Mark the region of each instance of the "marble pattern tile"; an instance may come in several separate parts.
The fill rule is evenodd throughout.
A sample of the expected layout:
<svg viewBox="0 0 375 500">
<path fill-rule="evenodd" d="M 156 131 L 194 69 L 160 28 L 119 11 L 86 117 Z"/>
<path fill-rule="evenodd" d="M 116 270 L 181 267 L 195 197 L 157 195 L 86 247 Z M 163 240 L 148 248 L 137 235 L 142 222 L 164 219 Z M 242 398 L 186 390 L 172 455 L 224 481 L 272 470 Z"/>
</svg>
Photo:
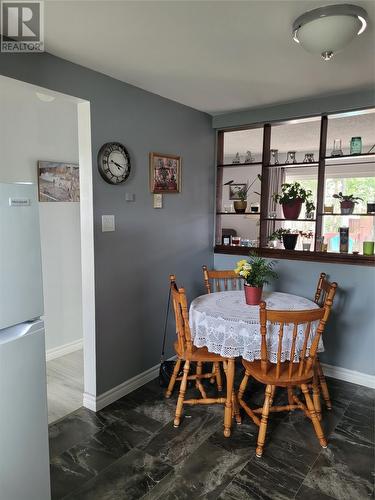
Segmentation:
<svg viewBox="0 0 375 500">
<path fill-rule="evenodd" d="M 159 483 L 172 469 L 169 465 L 152 456 L 138 449 L 133 449 L 106 469 L 98 476 L 89 481 L 79 490 L 68 496 L 67 499 L 72 500 L 125 500 L 140 499 Z"/>
<path fill-rule="evenodd" d="M 293 497 L 302 484 L 306 474 L 311 466 L 317 458 L 317 454 L 292 443 L 287 443 L 273 440 L 264 451 L 264 455 L 259 459 L 254 456 L 229 485 L 220 498 L 235 498 L 240 499 L 251 498 L 267 498 L 288 500 Z"/>
<path fill-rule="evenodd" d="M 372 494 L 373 433 L 372 428 L 374 410 L 373 399 L 375 391 L 343 382 L 328 380 L 335 409 L 331 413 L 324 409 L 323 424 L 329 439 L 328 450 L 322 450 L 317 441 L 311 422 L 300 412 L 271 414 L 263 457 L 259 460 L 255 456 L 255 451 L 258 429 L 247 416 L 243 415 L 243 425 L 233 424 L 231 439 L 223 438 L 223 405 L 184 407 L 184 418 L 179 429 L 174 429 L 172 421 L 175 409 L 177 390 L 170 400 L 164 399 L 164 391 L 155 380 L 95 414 L 82 408 L 69 415 L 50 427 L 52 458 L 51 462 L 53 499 L 89 500 L 184 499 L 263 499 L 348 500 L 366 498 Z M 252 407 L 261 405 L 264 397 L 264 386 L 251 380 L 246 397 Z M 281 405 L 286 399 L 285 391 L 280 388 L 275 398 Z M 206 381 L 207 392 L 214 394 L 217 389 Z M 188 391 L 193 397 L 197 392 L 192 385 Z"/>
<path fill-rule="evenodd" d="M 94 412 L 82 407 L 69 415 L 49 426 L 50 457 L 52 458 L 68 449 L 75 444 L 81 441 L 87 437 L 96 433 L 103 427 L 103 422 L 98 418 Z"/>
<path fill-rule="evenodd" d="M 149 454 L 158 458 L 171 465 L 175 465 L 182 461 L 197 448 L 215 431 L 222 428 L 223 424 L 223 418 L 212 414 L 209 407 L 202 408 L 196 406 L 191 408 L 191 418 L 184 418 L 178 428 L 174 428 L 172 421 L 163 427 L 144 448 Z"/>
<path fill-rule="evenodd" d="M 374 446 L 363 441 L 351 440 L 346 433 L 342 433 L 337 430 L 330 439 L 328 448 L 322 451 L 311 470 L 307 475 L 304 481 L 304 485 L 321 492 L 338 500 L 348 500 L 369 498 L 374 494 L 373 481 L 373 468 Z"/>
<path fill-rule="evenodd" d="M 158 484 L 144 499 L 154 500 L 158 499 L 169 500 L 188 500 L 197 498 L 216 499 L 231 480 L 233 476 L 241 470 L 249 460 L 247 456 L 227 452 L 224 448 L 216 446 L 208 442 L 205 442 L 184 461 L 175 467 L 175 471 L 167 475 L 165 479 Z"/>
</svg>

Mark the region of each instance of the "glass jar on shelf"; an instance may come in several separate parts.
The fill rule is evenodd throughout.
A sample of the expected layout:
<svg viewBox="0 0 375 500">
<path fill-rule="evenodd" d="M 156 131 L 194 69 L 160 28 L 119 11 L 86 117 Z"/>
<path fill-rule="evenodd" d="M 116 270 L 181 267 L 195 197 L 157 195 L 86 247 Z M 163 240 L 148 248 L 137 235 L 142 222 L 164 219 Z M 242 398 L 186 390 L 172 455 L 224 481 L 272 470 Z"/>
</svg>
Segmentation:
<svg viewBox="0 0 375 500">
<path fill-rule="evenodd" d="M 362 152 L 362 138 L 360 137 L 352 137 L 350 143 L 350 154 L 353 155 L 360 155 Z"/>
<path fill-rule="evenodd" d="M 336 157 L 343 156 L 342 146 L 342 142 L 341 139 L 334 139 L 334 141 L 333 148 L 331 153 L 331 157 Z"/>
</svg>

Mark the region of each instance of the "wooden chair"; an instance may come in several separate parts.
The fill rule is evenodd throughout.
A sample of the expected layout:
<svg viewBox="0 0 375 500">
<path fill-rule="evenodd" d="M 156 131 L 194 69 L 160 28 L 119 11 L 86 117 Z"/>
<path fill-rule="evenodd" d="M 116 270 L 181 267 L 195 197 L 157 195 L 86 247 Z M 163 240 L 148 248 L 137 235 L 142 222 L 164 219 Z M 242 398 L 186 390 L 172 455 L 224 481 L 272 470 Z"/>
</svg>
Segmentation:
<svg viewBox="0 0 375 500">
<path fill-rule="evenodd" d="M 178 358 L 174 370 L 170 385 L 174 385 L 175 381 L 179 379 L 177 376 L 180 369 L 181 363 L 183 363 L 183 376 L 179 378 L 181 381 L 174 422 L 174 428 L 180 425 L 184 404 L 196 405 L 197 404 L 221 404 L 225 405 L 224 412 L 224 436 L 229 437 L 231 432 L 232 412 L 239 418 L 239 409 L 232 404 L 233 395 L 234 371 L 234 358 L 225 358 L 213 353 L 209 352 L 206 347 L 200 348 L 195 347 L 192 343 L 185 290 L 177 287 L 174 275 L 170 275 L 171 294 L 174 310 L 176 325 L 177 340 L 174 346 Z M 217 375 L 215 372 L 203 373 L 200 368 L 204 362 L 220 363 L 224 362 L 227 381 L 226 393 L 226 397 L 208 398 L 201 382 L 202 379 L 210 378 Z M 185 394 L 188 380 L 195 380 L 197 387 L 201 394 L 202 398 L 185 400 Z M 197 366 L 196 373 L 190 374 L 191 366 L 193 362 L 197 362 Z"/>
<path fill-rule="evenodd" d="M 212 292 L 217 292 L 233 290 L 239 290 L 243 288 L 243 279 L 238 276 L 233 270 L 209 270 L 206 265 L 202 266 L 204 282 L 206 288 L 206 292 L 209 294 Z M 220 365 L 218 364 L 213 368 L 215 371 L 215 373 L 220 373 Z M 212 378 L 209 382 L 213 383 L 216 381 Z"/>
<path fill-rule="evenodd" d="M 338 286 L 336 282 L 330 282 L 326 277 L 326 273 L 321 273 L 319 278 L 315 295 L 314 302 L 321 307 L 325 306 L 327 298 L 330 297 L 330 300 L 333 302 L 336 292 Z M 318 380 L 325 403 L 328 410 L 332 410 L 332 404 L 330 398 L 329 392 L 324 374 L 318 356 L 315 365 L 315 382 Z"/>
<path fill-rule="evenodd" d="M 246 412 L 260 428 L 259 429 L 256 452 L 257 458 L 262 456 L 266 433 L 269 413 L 272 412 L 289 411 L 300 408 L 312 422 L 315 432 L 322 447 L 326 449 L 327 443 L 316 410 L 319 398 L 319 391 L 314 379 L 314 367 L 319 340 L 323 332 L 329 315 L 332 302 L 332 293 L 326 298 L 326 306 L 322 308 L 302 311 L 281 311 L 267 310 L 265 301 L 260 303 L 261 344 L 261 359 L 251 362 L 243 360 L 243 365 L 245 369 L 245 374 L 240 386 L 238 397 L 239 402 Z M 243 396 L 250 375 L 266 386 L 264 403 L 262 408 L 252 409 L 243 401 Z M 278 350 L 276 363 L 271 363 L 268 359 L 267 336 L 267 328 L 269 323 L 278 324 Z M 293 330 L 290 355 L 290 361 L 281 362 L 282 346 L 285 325 L 293 325 Z M 288 405 L 282 406 L 272 406 L 276 386 L 287 388 L 288 394 Z M 299 325 L 303 325 L 304 337 L 303 347 L 300 353 L 296 352 L 296 342 Z M 308 339 L 310 335 L 312 322 L 319 322 L 307 356 Z M 293 387 L 300 387 L 304 396 L 306 405 L 293 393 Z M 309 388 L 310 383 L 313 389 L 313 400 L 310 395 Z M 261 419 L 258 418 L 257 414 L 261 414 Z M 299 362 L 294 362 L 296 356 Z"/>
<path fill-rule="evenodd" d="M 243 279 L 238 276 L 233 270 L 208 270 L 207 265 L 202 266 L 204 281 L 207 293 L 216 292 L 226 291 L 231 290 L 238 290 L 243 288 L 242 283 Z"/>
</svg>

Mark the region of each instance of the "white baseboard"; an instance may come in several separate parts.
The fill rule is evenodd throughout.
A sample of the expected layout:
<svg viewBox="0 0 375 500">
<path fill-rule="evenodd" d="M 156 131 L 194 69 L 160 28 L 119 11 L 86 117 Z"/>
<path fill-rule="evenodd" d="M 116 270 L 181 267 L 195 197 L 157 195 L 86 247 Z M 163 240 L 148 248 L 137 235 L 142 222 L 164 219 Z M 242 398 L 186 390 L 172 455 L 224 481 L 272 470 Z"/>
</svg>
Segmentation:
<svg viewBox="0 0 375 500">
<path fill-rule="evenodd" d="M 160 364 L 154 366 L 115 387 L 96 397 L 88 393 L 84 393 L 83 398 L 83 406 L 93 411 L 98 411 L 142 386 L 158 376 Z M 177 356 L 173 356 L 168 360 L 174 360 Z"/>
<path fill-rule="evenodd" d="M 55 348 L 50 349 L 46 351 L 46 361 L 49 361 L 71 353 L 81 349 L 83 348 L 83 339 L 79 339 L 79 340 L 71 342 Z"/>
<path fill-rule="evenodd" d="M 375 376 L 348 369 L 342 367 L 334 366 L 322 363 L 323 370 L 325 375 L 330 377 L 349 382 L 371 388 L 375 388 Z"/>
</svg>

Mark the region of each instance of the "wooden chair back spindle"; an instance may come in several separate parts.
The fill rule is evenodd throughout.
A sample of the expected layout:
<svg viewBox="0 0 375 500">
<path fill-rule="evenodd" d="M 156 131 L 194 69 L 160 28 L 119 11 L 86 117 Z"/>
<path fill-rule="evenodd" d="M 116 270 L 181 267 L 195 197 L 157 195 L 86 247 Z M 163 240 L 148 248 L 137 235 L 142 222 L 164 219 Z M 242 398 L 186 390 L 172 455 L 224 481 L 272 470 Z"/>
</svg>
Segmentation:
<svg viewBox="0 0 375 500">
<path fill-rule="evenodd" d="M 189 320 L 186 295 L 184 288 L 179 288 L 177 287 L 175 275 L 170 275 L 171 296 L 175 315 L 178 345 L 180 352 L 186 352 L 191 353 L 193 344 L 192 343 Z"/>
<path fill-rule="evenodd" d="M 205 288 L 206 286 L 206 292 L 209 293 L 234 290 L 238 290 L 242 288 L 241 284 L 242 280 L 233 270 L 209 270 L 206 265 L 202 266 Z"/>
<path fill-rule="evenodd" d="M 327 278 L 326 273 L 321 273 L 318 282 L 315 294 L 314 301 L 317 304 L 321 307 L 323 307 L 328 299 L 333 302 L 334 297 L 338 286 L 336 282 L 330 282 Z"/>
</svg>

